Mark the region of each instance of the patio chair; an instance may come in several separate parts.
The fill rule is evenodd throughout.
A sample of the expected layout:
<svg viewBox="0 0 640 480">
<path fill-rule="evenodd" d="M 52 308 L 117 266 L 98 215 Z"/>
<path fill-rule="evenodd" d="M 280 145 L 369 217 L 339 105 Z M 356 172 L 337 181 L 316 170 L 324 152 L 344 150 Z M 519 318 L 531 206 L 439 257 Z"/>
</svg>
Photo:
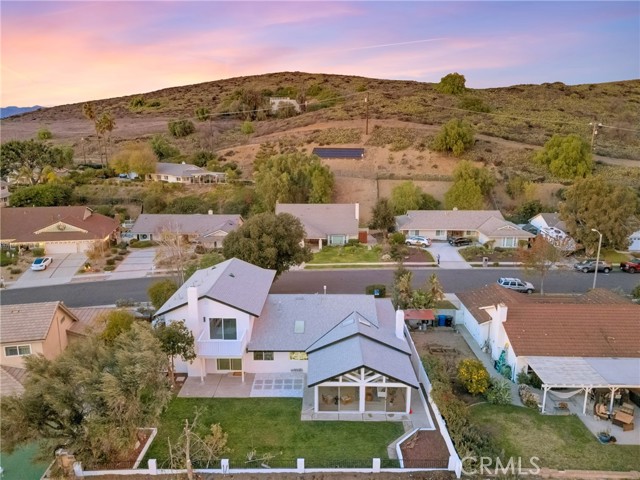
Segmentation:
<svg viewBox="0 0 640 480">
<path fill-rule="evenodd" d="M 353 397 L 349 395 L 342 395 L 344 396 L 340 397 L 341 403 L 344 405 L 346 405 L 352 402 L 353 401 Z"/>
<path fill-rule="evenodd" d="M 609 420 L 609 413 L 606 406 L 601 403 L 599 403 L 595 405 L 594 413 L 598 418 L 606 420 Z"/>
<path fill-rule="evenodd" d="M 334 402 L 334 397 L 330 395 L 322 394 L 322 403 L 328 405 L 333 404 Z"/>
</svg>

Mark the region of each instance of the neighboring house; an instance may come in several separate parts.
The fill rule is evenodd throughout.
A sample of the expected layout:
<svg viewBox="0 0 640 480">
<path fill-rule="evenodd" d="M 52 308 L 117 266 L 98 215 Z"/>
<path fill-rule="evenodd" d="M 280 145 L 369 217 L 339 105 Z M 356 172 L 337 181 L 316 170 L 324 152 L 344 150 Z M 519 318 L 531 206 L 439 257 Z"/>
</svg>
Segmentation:
<svg viewBox="0 0 640 480">
<path fill-rule="evenodd" d="M 19 394 L 23 391 L 22 385 L 26 377 L 24 361 L 25 356 L 39 354 L 50 360 L 61 354 L 71 342 L 78 340 L 93 331 L 99 331 L 104 327 L 101 318 L 111 309 L 99 308 L 84 308 L 74 309 L 66 307 L 61 301 L 26 304 L 2 305 L 0 309 L 0 380 L 0 390 L 2 395 Z"/>
<path fill-rule="evenodd" d="M 16 247 L 36 247 L 43 248 L 47 254 L 84 252 L 92 248 L 98 240 L 107 244 L 110 240 L 117 240 L 120 225 L 115 219 L 93 212 L 90 208 L 82 206 L 70 206 L 66 207 L 13 207 L 0 209 L 0 223 L 2 227 L 0 235 L 0 243 Z"/>
<path fill-rule="evenodd" d="M 195 165 L 183 163 L 178 164 L 157 162 L 156 167 L 156 172 L 145 176 L 147 180 L 158 181 L 162 181 L 170 183 L 196 184 L 217 183 L 226 183 L 226 173 L 222 172 L 212 172 Z"/>
<path fill-rule="evenodd" d="M 519 241 L 527 241 L 536 236 L 505 220 L 500 211 L 494 210 L 411 210 L 405 215 L 396 217 L 397 230 L 407 235 L 416 236 L 424 236 L 434 240 L 445 240 L 450 237 L 467 237 L 472 238 L 482 244 L 493 241 L 495 247 L 510 248 L 517 248 Z"/>
<path fill-rule="evenodd" d="M 178 232 L 189 242 L 202 243 L 213 248 L 221 248 L 226 236 L 245 222 L 240 215 L 231 214 L 227 215 L 222 214 L 218 215 L 211 212 L 207 214 L 141 214 L 128 232 L 139 240 L 159 240 L 163 231 Z"/>
<path fill-rule="evenodd" d="M 306 232 L 304 243 L 316 246 L 320 249 L 325 245 L 344 245 L 350 240 L 359 238 L 359 203 L 353 204 L 276 204 L 275 214 L 288 213 L 300 220 Z"/>
<path fill-rule="evenodd" d="M 490 355 L 497 369 L 514 381 L 520 371 L 535 372 L 542 381 L 544 393 L 554 388 L 571 388 L 586 389 L 587 393 L 596 388 L 608 388 L 613 393 L 622 388 L 640 388 L 640 306 L 608 290 L 596 289 L 579 296 L 561 296 L 537 297 L 521 294 L 493 284 L 478 289 L 456 294 L 463 305 L 456 323 L 463 323 L 477 344 Z"/>
<path fill-rule="evenodd" d="M 292 105 L 296 112 L 300 113 L 301 109 L 300 105 L 297 100 L 286 97 L 270 97 L 269 101 L 272 113 L 276 113 L 280 109 L 282 105 Z"/>
<path fill-rule="evenodd" d="M 0 180 L 0 207 L 5 207 L 9 205 L 9 199 L 10 195 L 9 188 L 8 189 L 9 184 L 6 182 L 2 180 Z"/>
<path fill-rule="evenodd" d="M 543 228 L 548 228 L 552 227 L 561 230 L 566 233 L 566 225 L 564 221 L 560 220 L 558 213 L 540 213 L 533 217 L 528 222 L 539 230 Z"/>
<path fill-rule="evenodd" d="M 191 363 L 177 362 L 176 370 L 203 379 L 208 374 L 223 374 L 238 372 L 238 382 L 244 382 L 244 373 L 306 374 L 306 388 L 313 389 L 314 412 L 388 412 L 409 413 L 412 390 L 419 386 L 411 362 L 411 351 L 405 336 L 405 322 L 403 311 L 395 312 L 390 300 L 364 295 L 268 295 L 276 272 L 258 267 L 234 258 L 207 269 L 198 270 L 156 313 L 156 321 L 184 321 L 195 337 L 197 358 Z"/>
</svg>

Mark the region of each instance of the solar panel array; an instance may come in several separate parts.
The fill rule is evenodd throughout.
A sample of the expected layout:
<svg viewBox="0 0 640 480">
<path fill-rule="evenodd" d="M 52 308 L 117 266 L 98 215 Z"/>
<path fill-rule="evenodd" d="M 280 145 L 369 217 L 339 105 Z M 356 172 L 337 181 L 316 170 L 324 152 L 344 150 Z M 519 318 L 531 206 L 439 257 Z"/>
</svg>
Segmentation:
<svg viewBox="0 0 640 480">
<path fill-rule="evenodd" d="M 364 156 L 364 148 L 314 148 L 312 153 L 324 159 L 336 158 L 349 159 L 362 159 Z"/>
</svg>

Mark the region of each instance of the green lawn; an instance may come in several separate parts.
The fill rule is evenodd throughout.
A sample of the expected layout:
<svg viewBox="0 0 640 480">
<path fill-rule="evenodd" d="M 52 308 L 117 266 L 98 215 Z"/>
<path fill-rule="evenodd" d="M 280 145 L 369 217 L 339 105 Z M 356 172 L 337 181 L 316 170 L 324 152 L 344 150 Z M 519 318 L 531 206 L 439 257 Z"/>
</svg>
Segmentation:
<svg viewBox="0 0 640 480">
<path fill-rule="evenodd" d="M 600 444 L 593 434 L 587 429 L 576 415 L 564 416 L 541 415 L 536 411 L 523 407 L 482 404 L 473 407 L 470 412 L 473 420 L 495 443 L 498 450 L 503 451 L 505 457 L 522 457 L 523 468 L 528 468 L 525 459 L 535 456 L 539 457 L 538 466 L 558 469 L 569 469 L 615 471 L 623 471 L 640 470 L 640 446 L 624 445 Z"/>
<path fill-rule="evenodd" d="M 629 260 L 633 256 L 626 253 L 621 253 L 614 250 L 608 249 L 603 249 L 601 252 L 601 257 L 614 266 L 618 266 L 622 262 Z"/>
<path fill-rule="evenodd" d="M 376 246 L 370 249 L 362 245 L 346 245 L 344 246 L 326 246 L 320 251 L 314 254 L 313 259 L 308 263 L 312 264 L 333 263 L 350 263 L 373 262 L 380 262 L 381 250 Z"/>
<path fill-rule="evenodd" d="M 162 416 L 157 436 L 145 458 L 157 458 L 160 464 L 168 457 L 167 437 L 174 443 L 184 426 L 184 418 L 193 419 L 196 406 L 201 410 L 199 422 L 201 433 L 205 434 L 211 424 L 219 423 L 228 436 L 228 445 L 232 450 L 228 455 L 232 464 L 245 466 L 246 454 L 254 448 L 259 456 L 270 452 L 283 459 L 305 458 L 308 465 L 333 461 L 368 460 L 374 458 L 387 458 L 386 446 L 403 434 L 402 422 L 338 422 L 300 421 L 301 399 L 287 398 L 215 398 L 211 399 L 175 398 Z"/>
</svg>

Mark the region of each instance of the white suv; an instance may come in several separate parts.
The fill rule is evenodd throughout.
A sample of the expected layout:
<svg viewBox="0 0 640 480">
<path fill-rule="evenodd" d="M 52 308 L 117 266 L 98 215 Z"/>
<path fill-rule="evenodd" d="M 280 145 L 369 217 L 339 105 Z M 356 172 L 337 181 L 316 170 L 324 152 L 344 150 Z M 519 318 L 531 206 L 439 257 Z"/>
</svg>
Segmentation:
<svg viewBox="0 0 640 480">
<path fill-rule="evenodd" d="M 411 246 L 415 246 L 428 247 L 432 244 L 429 238 L 421 236 L 408 236 L 405 241 L 406 245 Z"/>
<path fill-rule="evenodd" d="M 502 277 L 498 279 L 498 284 L 503 287 L 529 294 L 534 292 L 535 288 L 530 282 L 526 282 L 516 278 Z"/>
</svg>

